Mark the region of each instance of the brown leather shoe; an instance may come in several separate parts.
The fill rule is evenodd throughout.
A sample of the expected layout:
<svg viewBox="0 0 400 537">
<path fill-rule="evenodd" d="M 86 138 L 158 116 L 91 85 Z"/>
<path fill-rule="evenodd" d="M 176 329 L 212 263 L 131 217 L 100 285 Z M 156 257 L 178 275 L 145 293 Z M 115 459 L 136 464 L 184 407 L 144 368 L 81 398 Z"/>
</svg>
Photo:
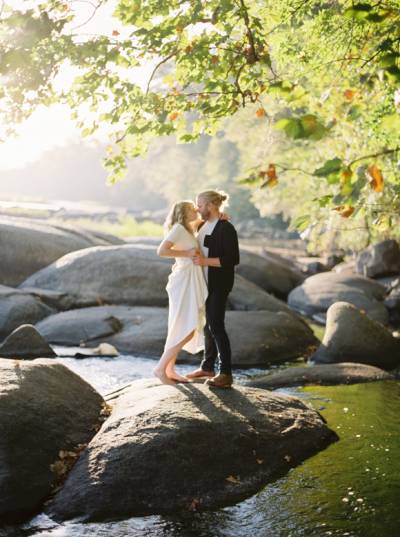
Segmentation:
<svg viewBox="0 0 400 537">
<path fill-rule="evenodd" d="M 187 378 L 192 379 L 196 379 L 210 377 L 214 377 L 215 375 L 214 371 L 210 371 L 202 370 L 200 367 L 192 372 L 185 375 Z"/>
<path fill-rule="evenodd" d="M 205 384 L 211 387 L 224 388 L 232 388 L 233 378 L 231 374 L 227 374 L 221 373 L 216 376 L 205 381 Z"/>
</svg>

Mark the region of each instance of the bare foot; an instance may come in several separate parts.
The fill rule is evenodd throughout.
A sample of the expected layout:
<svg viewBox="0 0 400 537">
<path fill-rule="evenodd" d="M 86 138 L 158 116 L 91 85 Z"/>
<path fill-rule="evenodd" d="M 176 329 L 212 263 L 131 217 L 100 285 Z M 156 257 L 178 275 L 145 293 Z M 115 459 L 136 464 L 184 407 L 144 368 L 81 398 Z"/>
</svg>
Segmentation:
<svg viewBox="0 0 400 537">
<path fill-rule="evenodd" d="M 172 379 L 177 382 L 189 383 L 189 379 L 185 376 L 180 375 L 176 370 L 172 369 L 167 369 L 166 372 L 168 378 Z"/>
<path fill-rule="evenodd" d="M 176 384 L 173 379 L 168 377 L 165 371 L 154 368 L 153 371 L 154 376 L 155 376 L 159 379 L 161 383 L 170 385 L 174 385 Z"/>
</svg>

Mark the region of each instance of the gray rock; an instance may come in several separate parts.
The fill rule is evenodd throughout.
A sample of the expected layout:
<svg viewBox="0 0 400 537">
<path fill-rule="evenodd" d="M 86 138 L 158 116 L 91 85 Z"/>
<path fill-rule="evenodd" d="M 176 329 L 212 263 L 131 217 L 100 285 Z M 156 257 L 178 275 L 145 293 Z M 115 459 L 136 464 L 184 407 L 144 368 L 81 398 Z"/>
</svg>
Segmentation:
<svg viewBox="0 0 400 537">
<path fill-rule="evenodd" d="M 234 287 L 228 297 L 228 305 L 234 310 L 262 310 L 274 312 L 285 311 L 286 313 L 294 315 L 293 311 L 282 301 L 271 295 L 255 284 L 247 280 L 238 274 L 236 274 L 235 277 Z"/>
<path fill-rule="evenodd" d="M 293 367 L 268 375 L 263 376 L 247 382 L 246 385 L 267 389 L 274 389 L 288 387 L 310 385 L 327 385 L 350 384 L 386 380 L 393 380 L 394 376 L 387 372 L 376 367 L 355 363 L 340 363 L 336 364 L 328 364 L 303 367 Z"/>
<path fill-rule="evenodd" d="M 40 510 L 42 503 L 51 492 L 57 478 L 50 466 L 58 461 L 60 450 L 74 450 L 78 445 L 87 443 L 94 435 L 93 427 L 100 425 L 99 420 L 103 399 L 90 385 L 66 367 L 53 360 L 42 359 L 31 361 L 23 361 L 0 359 L 0 518 L 2 522 L 9 520 L 21 520 Z M 57 465 L 61 470 L 64 464 L 60 460 Z"/>
<path fill-rule="evenodd" d="M 315 363 L 355 362 L 366 364 L 386 369 L 390 369 L 400 365 L 400 340 L 395 338 L 383 325 L 371 319 L 350 303 L 343 302 L 337 302 L 328 309 L 326 329 L 322 343 L 311 359 Z"/>
<path fill-rule="evenodd" d="M 350 260 L 352 261 L 344 261 L 340 263 L 333 267 L 333 271 L 338 273 L 342 275 L 346 275 L 347 276 L 355 274 L 356 270 L 355 269 L 355 260 Z"/>
<path fill-rule="evenodd" d="M 46 305 L 38 298 L 26 292 L 6 286 L 0 285 L 0 341 L 6 337 L 21 324 L 34 324 L 54 312 L 54 310 Z"/>
<path fill-rule="evenodd" d="M 390 320 L 394 325 L 398 325 L 400 321 L 400 285 L 392 288 L 385 300 L 384 303 L 388 310 L 389 310 Z"/>
<path fill-rule="evenodd" d="M 266 291 L 280 298 L 286 298 L 290 291 L 304 280 L 304 275 L 298 270 L 292 267 L 291 263 L 282 258 L 278 258 L 278 256 L 265 253 L 263 256 L 258 255 L 247 250 L 241 249 L 240 254 L 240 263 L 236 268 L 237 273 L 260 287 Z"/>
<path fill-rule="evenodd" d="M 161 385 L 154 381 L 136 381 L 129 390 L 118 398 L 112 413 L 72 470 L 64 486 L 46 509 L 51 518 L 60 521 L 78 517 L 84 521 L 100 521 L 142 515 L 217 508 L 237 502 L 255 493 L 267 483 L 286 473 L 291 468 L 337 439 L 336 434 L 328 428 L 319 414 L 297 398 L 274 394 L 263 390 L 236 386 L 231 390 L 214 391 L 203 385 L 171 386 Z"/>
<path fill-rule="evenodd" d="M 399 273 L 400 271 L 400 245 L 394 240 L 389 239 L 370 246 L 359 253 L 356 259 L 356 271 L 359 273 L 371 278 L 380 276 L 384 276 Z"/>
<path fill-rule="evenodd" d="M 121 353 L 158 358 L 162 353 L 167 331 L 168 313 L 166 308 L 146 307 L 112 306 L 99 306 L 67 311 L 56 314 L 37 324 L 36 328 L 49 343 L 60 345 L 76 346 L 80 345 L 91 346 L 104 342 L 112 344 Z"/>
<path fill-rule="evenodd" d="M 154 249 L 141 248 L 134 245 L 128 245 L 89 248 L 68 254 L 30 277 L 19 287 L 23 289 L 33 287 L 55 291 L 68 296 L 71 307 L 82 307 L 106 304 L 124 304 L 131 305 L 164 306 L 168 304 L 168 298 L 165 288 L 172 264 L 170 260 L 158 257 Z"/>
<path fill-rule="evenodd" d="M 382 285 L 386 288 L 388 292 L 400 285 L 400 274 L 394 274 L 394 275 L 375 278 L 375 281 L 379 282 Z"/>
<path fill-rule="evenodd" d="M 35 327 L 29 324 L 23 324 L 13 331 L 4 341 L 0 346 L 0 357 L 3 358 L 23 359 L 44 358 L 53 358 L 57 356 L 56 354 L 46 341 L 40 334 Z"/>
<path fill-rule="evenodd" d="M 385 287 L 374 281 L 363 276 L 357 275 L 345 275 L 332 272 L 322 273 L 307 278 L 303 284 L 290 292 L 288 299 L 288 305 L 295 310 L 303 313 L 311 317 L 316 314 L 325 313 L 330 306 L 336 302 L 341 301 L 346 301 L 365 311 L 369 317 L 384 324 L 388 323 L 388 311 L 381 301 L 385 298 L 386 291 Z"/>
<path fill-rule="evenodd" d="M 53 344 L 74 346 L 82 344 L 93 346 L 103 342 L 109 343 L 118 349 L 119 353 L 158 358 L 162 353 L 167 332 L 168 312 L 166 308 L 113 306 L 104 306 L 73 310 L 52 315 L 36 325 L 37 329 L 48 342 Z M 226 326 L 231 341 L 233 354 L 232 359 L 234 365 L 249 366 L 280 362 L 309 354 L 311 348 L 315 348 L 317 341 L 310 328 L 301 320 L 285 312 L 257 311 L 228 311 L 226 315 Z M 111 333 L 109 318 L 116 319 L 123 327 Z M 181 353 L 181 359 L 186 362 L 198 362 L 198 356 Z"/>
<path fill-rule="evenodd" d="M 45 221 L 18 217 L 0 216 L 0 250 L 1 254 L 0 275 L 0 283 L 5 285 L 14 286 L 18 285 L 32 274 L 53 262 L 68 252 L 100 244 L 109 244 L 109 242 L 94 236 L 91 232 L 75 229 L 70 227 L 50 224 Z"/>
<path fill-rule="evenodd" d="M 233 311 L 226 314 L 226 325 L 232 348 L 232 364 L 242 367 L 261 366 L 271 363 L 280 363 L 303 356 L 308 356 L 315 348 L 318 342 L 311 329 L 301 320 L 285 312 L 254 311 L 240 312 Z"/>
</svg>

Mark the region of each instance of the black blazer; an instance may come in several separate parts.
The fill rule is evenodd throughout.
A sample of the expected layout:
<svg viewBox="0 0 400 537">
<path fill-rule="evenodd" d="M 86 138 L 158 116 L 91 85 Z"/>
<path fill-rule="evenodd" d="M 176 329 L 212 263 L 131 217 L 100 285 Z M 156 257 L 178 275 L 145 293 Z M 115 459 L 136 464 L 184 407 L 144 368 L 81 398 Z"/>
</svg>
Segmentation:
<svg viewBox="0 0 400 537">
<path fill-rule="evenodd" d="M 209 291 L 217 289 L 229 293 L 233 287 L 234 279 L 234 266 L 238 264 L 240 260 L 239 253 L 239 249 L 237 233 L 234 227 L 229 221 L 223 220 L 219 220 L 216 225 L 211 235 L 205 235 L 204 240 L 204 246 L 209 247 L 208 258 L 219 258 L 221 263 L 221 267 L 208 267 L 208 285 Z"/>
</svg>

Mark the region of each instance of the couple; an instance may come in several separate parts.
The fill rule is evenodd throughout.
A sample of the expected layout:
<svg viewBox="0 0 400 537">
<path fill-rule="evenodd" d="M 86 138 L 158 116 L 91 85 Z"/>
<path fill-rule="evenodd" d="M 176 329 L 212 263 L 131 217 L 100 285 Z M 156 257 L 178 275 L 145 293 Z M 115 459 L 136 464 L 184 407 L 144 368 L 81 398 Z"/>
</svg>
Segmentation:
<svg viewBox="0 0 400 537">
<path fill-rule="evenodd" d="M 166 220 L 167 234 L 156 252 L 163 257 L 174 257 L 176 261 L 169 277 L 166 289 L 169 297 L 168 333 L 163 354 L 153 372 L 163 383 L 187 382 L 191 379 L 205 378 L 208 385 L 220 388 L 230 388 L 232 384 L 231 357 L 231 349 L 224 322 L 226 303 L 234 281 L 234 266 L 239 263 L 239 251 L 237 233 L 222 211 L 228 199 L 224 192 L 210 190 L 201 193 L 197 196 L 196 205 L 190 201 L 181 201 L 174 204 Z M 204 357 L 199 368 L 185 376 L 179 375 L 174 368 L 178 352 L 183 349 L 194 354 L 204 349 Z M 220 363 L 220 373 L 215 375 L 215 364 L 218 356 Z"/>
</svg>

